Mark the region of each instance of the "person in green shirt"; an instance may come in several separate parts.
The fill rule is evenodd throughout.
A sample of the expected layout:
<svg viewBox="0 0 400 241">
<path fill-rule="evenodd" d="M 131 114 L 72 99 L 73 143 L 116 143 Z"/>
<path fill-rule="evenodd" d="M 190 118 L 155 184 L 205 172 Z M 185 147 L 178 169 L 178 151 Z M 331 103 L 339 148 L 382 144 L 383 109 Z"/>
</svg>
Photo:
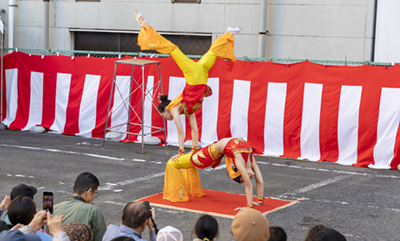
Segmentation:
<svg viewBox="0 0 400 241">
<path fill-rule="evenodd" d="M 54 211 L 52 216 L 64 215 L 65 217 L 63 220 L 63 225 L 74 222 L 82 223 L 88 225 L 91 229 L 93 233 L 93 241 L 101 241 L 106 230 L 107 229 L 104 217 L 102 213 L 98 207 L 92 204 L 93 200 L 98 194 L 98 188 L 100 184 L 96 176 L 89 172 L 84 172 L 79 175 L 76 180 L 73 189 L 73 196 L 69 198 L 65 201 L 58 204 L 54 206 Z"/>
</svg>

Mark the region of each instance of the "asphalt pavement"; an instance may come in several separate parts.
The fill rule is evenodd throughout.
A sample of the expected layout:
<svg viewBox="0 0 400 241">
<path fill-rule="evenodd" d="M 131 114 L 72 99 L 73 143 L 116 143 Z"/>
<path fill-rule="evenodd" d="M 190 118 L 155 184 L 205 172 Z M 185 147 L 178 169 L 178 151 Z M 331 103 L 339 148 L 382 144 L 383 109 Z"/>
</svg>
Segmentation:
<svg viewBox="0 0 400 241">
<path fill-rule="evenodd" d="M 42 191 L 53 190 L 56 204 L 71 196 L 74 180 L 80 172 L 89 171 L 96 175 L 100 181 L 99 196 L 93 201 L 102 211 L 108 224 L 121 224 L 121 211 L 127 202 L 162 192 L 164 181 L 165 166 L 170 157 L 177 153 L 177 147 L 151 146 L 146 145 L 143 154 L 141 143 L 129 143 L 106 141 L 103 149 L 101 140 L 45 133 L 41 134 L 7 130 L 0 130 L 0 198 L 9 195 L 12 188 L 17 184 L 24 183 L 37 187 L 39 193 L 33 198 L 39 210 L 42 204 Z M 400 172 L 393 170 L 379 170 L 325 163 L 256 156 L 265 182 L 264 192 L 265 196 L 288 200 L 304 199 L 296 204 L 267 215 L 270 225 L 284 227 L 290 241 L 303 241 L 309 228 L 316 224 L 322 224 L 340 231 L 348 240 L 365 241 L 379 241 L 400 240 L 398 229 L 400 218 L 400 192 L 397 186 L 400 181 Z M 163 208 L 154 207 L 156 214 L 156 222 L 159 228 L 170 225 L 182 230 L 185 240 L 193 240 L 192 230 L 200 214 Z M 218 168 L 200 170 L 201 184 L 203 188 L 241 194 L 245 194 L 244 185 L 233 183 L 226 175 L 226 170 Z M 232 219 L 217 217 L 220 230 L 219 240 L 234 240 L 231 233 Z M 147 229 L 143 237 L 148 238 Z"/>
</svg>

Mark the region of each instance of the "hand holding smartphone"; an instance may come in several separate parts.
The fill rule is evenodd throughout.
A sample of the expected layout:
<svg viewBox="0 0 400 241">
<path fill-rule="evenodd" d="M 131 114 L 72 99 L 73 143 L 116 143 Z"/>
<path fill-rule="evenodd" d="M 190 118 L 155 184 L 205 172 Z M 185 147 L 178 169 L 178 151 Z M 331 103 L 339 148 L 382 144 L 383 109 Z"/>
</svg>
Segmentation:
<svg viewBox="0 0 400 241">
<path fill-rule="evenodd" d="M 44 191 L 43 194 L 43 210 L 51 211 L 50 212 L 52 215 L 53 211 L 53 192 L 49 191 Z"/>
</svg>

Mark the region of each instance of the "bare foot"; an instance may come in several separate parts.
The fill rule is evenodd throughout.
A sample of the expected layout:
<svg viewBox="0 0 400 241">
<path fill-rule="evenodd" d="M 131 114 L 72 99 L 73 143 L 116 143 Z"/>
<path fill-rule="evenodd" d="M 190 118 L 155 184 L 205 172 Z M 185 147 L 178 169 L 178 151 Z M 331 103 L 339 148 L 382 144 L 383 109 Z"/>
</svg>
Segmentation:
<svg viewBox="0 0 400 241">
<path fill-rule="evenodd" d="M 234 35 L 238 33 L 242 30 L 242 27 L 228 27 L 228 30 L 227 31 L 233 35 Z"/>
<path fill-rule="evenodd" d="M 139 24 L 147 30 L 149 25 L 147 23 L 145 19 L 141 13 L 136 10 L 135 9 L 134 14 L 135 18 Z"/>
</svg>

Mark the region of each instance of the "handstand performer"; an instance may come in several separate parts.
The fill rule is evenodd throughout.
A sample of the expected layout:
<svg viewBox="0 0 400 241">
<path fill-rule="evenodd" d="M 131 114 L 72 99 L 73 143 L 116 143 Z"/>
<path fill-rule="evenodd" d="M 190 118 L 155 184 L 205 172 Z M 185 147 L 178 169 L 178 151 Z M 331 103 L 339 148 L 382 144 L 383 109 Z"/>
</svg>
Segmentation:
<svg viewBox="0 0 400 241">
<path fill-rule="evenodd" d="M 232 61 L 236 61 L 234 53 L 234 42 L 233 35 L 238 33 L 241 29 L 239 28 L 228 28 L 227 32 L 215 40 L 207 53 L 197 62 L 193 61 L 183 54 L 177 46 L 157 33 L 145 20 L 141 13 L 135 11 L 134 14 L 136 19 L 142 27 L 139 33 L 138 40 L 138 44 L 142 50 L 155 50 L 163 54 L 170 54 L 182 71 L 186 80 L 186 85 L 182 93 L 172 100 L 168 100 L 167 95 L 162 95 L 160 98 L 161 102 L 158 107 L 158 110 L 165 119 L 170 120 L 174 120 L 178 133 L 179 152 L 174 158 L 184 154 L 184 130 L 179 115 L 184 114 L 189 118 L 191 128 L 192 142 L 192 151 L 198 150 L 198 128 L 195 113 L 201 106 L 204 97 L 209 97 L 212 93 L 211 88 L 207 85 L 208 73 L 218 57 Z"/>
<path fill-rule="evenodd" d="M 229 176 L 235 181 L 240 183 L 244 182 L 245 184 L 247 207 L 251 208 L 255 205 L 260 205 L 264 203 L 264 198 L 263 194 L 264 186 L 262 175 L 252 153 L 253 151 L 249 143 L 241 139 L 235 138 L 224 138 L 219 141 L 200 149 L 196 152 L 183 155 L 175 159 L 171 158 L 166 165 L 164 185 L 163 198 L 175 202 L 185 202 L 189 200 L 189 196 L 197 197 L 201 197 L 205 195 L 201 187 L 198 169 L 204 169 L 210 166 L 213 168 L 219 166 L 223 156 L 225 155 L 225 161 Z M 255 175 L 257 195 L 257 202 L 253 202 L 253 187 L 250 179 Z M 231 167 L 233 162 L 238 171 L 236 171 Z M 180 170 L 182 168 L 182 174 Z"/>
</svg>

